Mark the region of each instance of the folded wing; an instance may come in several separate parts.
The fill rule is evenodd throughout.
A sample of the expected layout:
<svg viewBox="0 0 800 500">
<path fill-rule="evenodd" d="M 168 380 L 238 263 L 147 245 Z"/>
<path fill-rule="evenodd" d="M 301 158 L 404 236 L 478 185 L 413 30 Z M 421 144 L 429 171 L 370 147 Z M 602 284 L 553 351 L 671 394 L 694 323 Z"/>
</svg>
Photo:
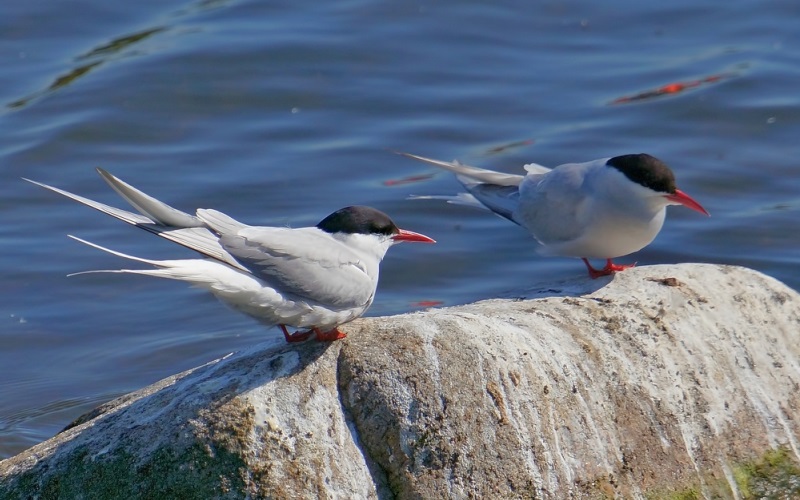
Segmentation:
<svg viewBox="0 0 800 500">
<path fill-rule="evenodd" d="M 200 209 L 197 216 L 218 234 L 221 246 L 253 275 L 263 280 L 282 294 L 290 294 L 298 298 L 336 308 L 360 307 L 372 302 L 377 282 L 377 273 L 374 277 L 356 254 L 325 232 L 313 227 L 294 229 L 287 228 L 246 226 L 215 210 Z"/>
</svg>

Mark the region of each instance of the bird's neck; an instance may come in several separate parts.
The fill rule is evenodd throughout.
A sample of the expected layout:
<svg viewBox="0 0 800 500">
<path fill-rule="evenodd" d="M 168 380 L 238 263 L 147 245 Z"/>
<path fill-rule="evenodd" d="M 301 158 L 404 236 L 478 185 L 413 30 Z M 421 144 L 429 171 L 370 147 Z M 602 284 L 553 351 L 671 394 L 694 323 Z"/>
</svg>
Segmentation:
<svg viewBox="0 0 800 500">
<path fill-rule="evenodd" d="M 354 234 L 341 235 L 333 234 L 334 238 L 340 241 L 350 249 L 354 253 L 363 259 L 379 262 L 383 259 L 388 249 L 393 243 L 390 238 L 380 238 L 374 235 Z"/>
</svg>

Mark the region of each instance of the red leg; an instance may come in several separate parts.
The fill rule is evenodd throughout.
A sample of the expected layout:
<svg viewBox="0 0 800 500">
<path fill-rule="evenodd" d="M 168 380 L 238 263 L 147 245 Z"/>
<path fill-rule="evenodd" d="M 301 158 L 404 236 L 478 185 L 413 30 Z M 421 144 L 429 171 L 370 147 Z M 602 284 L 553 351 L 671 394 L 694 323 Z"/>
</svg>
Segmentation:
<svg viewBox="0 0 800 500">
<path fill-rule="evenodd" d="M 589 275 L 591 279 L 596 279 L 602 276 L 607 276 L 605 275 L 613 274 L 613 271 L 606 271 L 605 269 L 599 270 L 592 267 L 591 263 L 586 258 L 582 258 L 582 259 L 586 266 L 588 270 Z"/>
<path fill-rule="evenodd" d="M 592 267 L 590 263 L 586 258 L 581 258 L 587 267 L 590 277 L 594 279 L 604 276 L 611 275 L 619 271 L 634 267 L 636 263 L 630 264 L 614 264 L 611 259 L 607 259 L 606 266 L 601 269 L 596 269 Z"/>
<path fill-rule="evenodd" d="M 283 332 L 285 337 L 286 342 L 291 343 L 302 342 L 308 339 L 312 335 L 312 330 L 304 332 L 299 331 L 292 334 L 289 333 L 284 324 L 279 325 Z"/>
<path fill-rule="evenodd" d="M 314 328 L 313 331 L 315 332 L 317 341 L 333 341 L 342 339 L 346 338 L 346 334 L 338 330 L 338 328 L 334 328 L 327 332 L 322 332 L 319 328 Z"/>
</svg>

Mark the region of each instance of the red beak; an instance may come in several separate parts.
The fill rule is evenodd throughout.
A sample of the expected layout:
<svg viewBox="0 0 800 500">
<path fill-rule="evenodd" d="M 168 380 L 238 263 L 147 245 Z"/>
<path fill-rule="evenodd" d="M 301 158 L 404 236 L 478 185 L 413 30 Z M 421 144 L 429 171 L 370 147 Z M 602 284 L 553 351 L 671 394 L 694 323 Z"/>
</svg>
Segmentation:
<svg viewBox="0 0 800 500">
<path fill-rule="evenodd" d="M 414 242 L 435 243 L 435 240 L 422 234 L 406 230 L 400 229 L 398 234 L 394 235 L 391 239 L 397 242 L 405 241 Z"/>
<path fill-rule="evenodd" d="M 679 204 L 708 216 L 710 215 L 700 204 L 687 194 L 677 189 L 674 194 L 664 196 L 669 200 L 675 203 Z"/>
</svg>

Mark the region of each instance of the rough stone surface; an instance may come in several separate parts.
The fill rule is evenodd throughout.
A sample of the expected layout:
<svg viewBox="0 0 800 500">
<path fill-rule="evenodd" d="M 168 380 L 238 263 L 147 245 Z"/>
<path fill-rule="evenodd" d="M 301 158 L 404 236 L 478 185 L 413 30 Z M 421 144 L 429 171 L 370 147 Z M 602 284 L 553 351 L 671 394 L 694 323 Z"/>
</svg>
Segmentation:
<svg viewBox="0 0 800 500">
<path fill-rule="evenodd" d="M 55 437 L 0 463 L 0 498 L 470 498 L 645 498 L 692 490 L 702 497 L 746 498 L 736 480 L 737 465 L 777 448 L 795 464 L 800 454 L 800 295 L 777 281 L 748 269 L 711 265 L 639 267 L 599 281 L 576 280 L 529 291 L 525 300 L 502 299 L 387 318 L 364 318 L 349 325 L 345 341 L 285 346 L 257 346 L 170 378 L 109 403 Z"/>
</svg>

